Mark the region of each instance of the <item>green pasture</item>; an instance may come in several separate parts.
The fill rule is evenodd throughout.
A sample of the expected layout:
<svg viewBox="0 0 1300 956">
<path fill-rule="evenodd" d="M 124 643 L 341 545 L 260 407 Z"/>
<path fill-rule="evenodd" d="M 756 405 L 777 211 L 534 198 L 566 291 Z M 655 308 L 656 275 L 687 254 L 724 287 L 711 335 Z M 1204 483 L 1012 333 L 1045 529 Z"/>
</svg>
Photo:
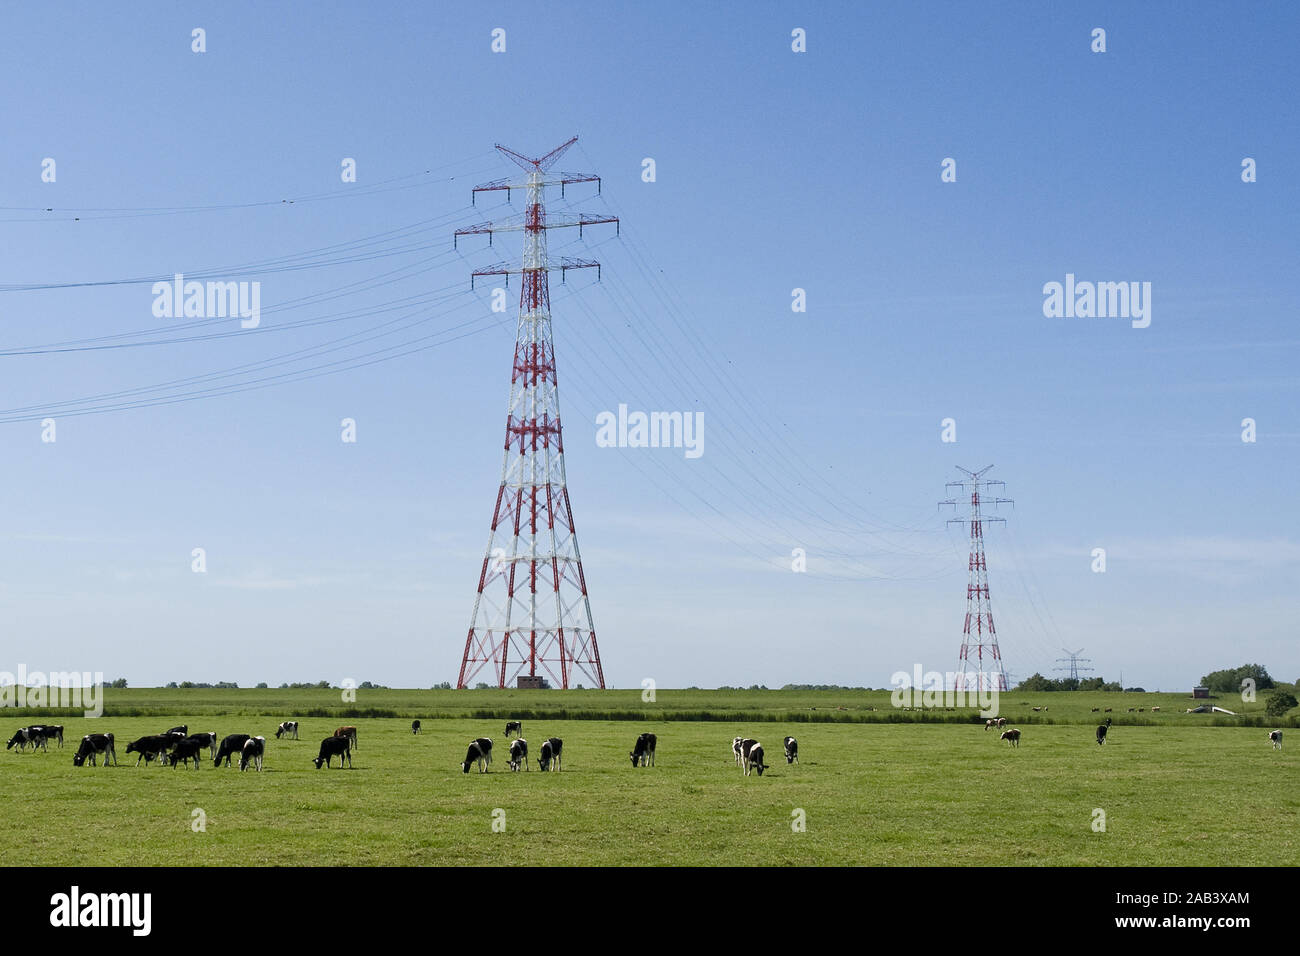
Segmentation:
<svg viewBox="0 0 1300 956">
<path fill-rule="evenodd" d="M 113 716 L 113 697 L 104 718 L 64 717 L 67 744 L 44 752 L 0 751 L 0 864 L 9 865 L 831 865 L 1295 865 L 1300 842 L 1300 730 L 1275 752 L 1262 728 L 1217 726 L 1164 705 L 1152 723 L 1115 726 L 1105 747 L 1095 744 L 1089 695 L 1051 694 L 1047 718 L 1069 722 L 1032 724 L 1018 719 L 1019 697 L 1004 697 L 1002 709 L 1024 733 L 1016 750 L 979 724 L 798 722 L 775 719 L 668 720 L 690 710 L 778 715 L 874 705 L 853 694 L 791 692 L 761 709 L 762 692 L 660 691 L 655 706 L 641 702 L 640 692 L 462 692 L 394 691 L 360 691 L 355 705 L 401 710 L 401 717 L 351 719 L 360 731 L 352 769 L 313 769 L 318 743 L 343 720 L 302 715 L 339 697 L 337 691 L 119 691 L 135 707 L 161 707 L 160 716 Z M 197 730 L 262 734 L 268 738 L 264 772 L 140 765 L 124 753 L 129 740 L 181 723 Z M 503 720 L 519 715 L 534 756 L 544 738 L 557 735 L 565 741 L 562 772 L 508 772 Z M 646 710 L 678 700 L 680 710 L 641 720 L 533 718 L 539 694 L 547 707 Z M 81 734 L 113 731 L 119 766 L 73 768 L 72 755 Z M 770 770 L 745 778 L 730 754 L 731 737 L 743 734 L 763 741 Z M 487 735 L 497 744 L 491 773 L 461 772 L 466 742 Z M 642 730 L 658 734 L 657 766 L 633 770 L 627 753 Z M 275 740 L 276 722 L 297 715 L 302 723 L 301 741 Z M 789 767 L 780 754 L 786 733 L 799 737 L 801 763 Z M 439 707 L 487 709 L 492 718 L 438 717 Z M 425 724 L 419 737 L 409 732 L 412 715 Z M 10 718 L 13 728 L 37 720 Z"/>
</svg>

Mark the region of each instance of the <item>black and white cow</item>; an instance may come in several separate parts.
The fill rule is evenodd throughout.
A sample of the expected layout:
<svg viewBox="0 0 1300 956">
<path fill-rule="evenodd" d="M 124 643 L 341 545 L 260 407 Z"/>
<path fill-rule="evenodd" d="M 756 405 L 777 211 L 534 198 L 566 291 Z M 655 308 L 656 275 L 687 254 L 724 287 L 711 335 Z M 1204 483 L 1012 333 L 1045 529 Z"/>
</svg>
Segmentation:
<svg viewBox="0 0 1300 956">
<path fill-rule="evenodd" d="M 295 740 L 299 739 L 298 732 L 299 729 L 297 721 L 285 721 L 280 723 L 275 734 L 276 738 L 287 737 Z"/>
<path fill-rule="evenodd" d="M 63 725 L 32 725 L 26 729 L 32 737 L 32 742 L 35 746 L 39 746 L 43 749 L 47 749 L 46 742 L 52 739 L 57 740 L 61 747 L 63 743 Z"/>
<path fill-rule="evenodd" d="M 634 750 L 629 754 L 633 767 L 642 766 L 654 766 L 655 751 L 657 739 L 654 733 L 641 733 L 634 744 Z"/>
<path fill-rule="evenodd" d="M 732 745 L 732 750 L 736 765 L 741 766 L 743 761 L 742 754 L 742 745 L 744 738 L 738 736 L 733 738 Z"/>
<path fill-rule="evenodd" d="M 167 735 L 176 735 L 183 739 L 188 736 L 188 725 L 181 725 L 176 727 L 171 728 L 164 733 Z"/>
<path fill-rule="evenodd" d="M 1000 739 L 1008 741 L 1014 747 L 1018 747 L 1021 735 L 1020 729 L 1010 729 L 1005 731 L 1001 734 Z"/>
<path fill-rule="evenodd" d="M 198 737 L 192 736 L 184 738 L 176 742 L 170 756 L 173 770 L 177 764 L 184 764 L 192 759 L 194 763 L 194 769 L 199 769 L 200 758 L 199 753 L 207 744 L 205 737 Z"/>
<path fill-rule="evenodd" d="M 44 747 L 46 739 L 43 733 L 41 725 L 31 726 L 32 727 L 21 728 L 15 733 L 6 746 L 7 750 L 17 746 L 20 751 L 24 751 L 27 745 L 31 744 L 34 749 Z"/>
<path fill-rule="evenodd" d="M 736 738 L 736 742 L 733 743 L 733 748 L 738 754 L 740 763 L 739 764 L 744 770 L 745 775 L 749 775 L 749 755 L 752 748 L 758 741 L 748 738 Z"/>
<path fill-rule="evenodd" d="M 241 753 L 240 768 L 241 772 L 246 770 L 250 765 L 254 765 L 256 771 L 260 772 L 262 770 L 265 747 L 265 738 L 261 736 L 250 737 L 244 744 Z"/>
<path fill-rule="evenodd" d="M 92 766 L 96 765 L 96 756 L 100 754 L 104 755 L 104 766 L 108 767 L 110 758 L 115 766 L 117 764 L 114 745 L 114 736 L 110 733 L 104 734 L 91 734 L 83 737 L 77 753 L 74 757 L 74 766 L 83 766 L 88 757 Z"/>
<path fill-rule="evenodd" d="M 798 742 L 794 737 L 788 736 L 784 738 L 784 752 L 788 764 L 798 762 Z"/>
<path fill-rule="evenodd" d="M 522 736 L 522 721 L 508 721 L 505 726 L 505 730 L 504 735 L 508 738 L 512 732 L 517 736 Z"/>
<path fill-rule="evenodd" d="M 521 765 L 527 770 L 531 769 L 528 765 L 528 748 L 527 741 L 520 737 L 511 741 L 509 745 L 510 755 L 509 765 L 511 770 L 516 772 L 520 769 Z"/>
<path fill-rule="evenodd" d="M 421 731 L 421 721 L 418 719 L 412 721 L 411 730 L 414 735 L 418 735 Z"/>
<path fill-rule="evenodd" d="M 140 738 L 127 744 L 126 751 L 127 755 L 133 752 L 138 753 L 137 766 L 143 761 L 147 764 L 157 757 L 161 759 L 162 766 L 168 763 L 167 755 L 171 748 L 177 743 L 177 739 L 168 733 L 164 735 L 151 735 Z"/>
<path fill-rule="evenodd" d="M 214 760 L 214 765 L 219 767 L 224 759 L 226 766 L 231 766 L 231 758 L 240 755 L 245 744 L 251 737 L 247 734 L 232 734 L 224 738 L 221 742 Z"/>
<path fill-rule="evenodd" d="M 1096 741 L 1098 745 L 1104 745 L 1106 741 L 1108 730 L 1112 723 L 1112 718 L 1107 718 L 1104 724 L 1098 725 L 1096 729 Z"/>
<path fill-rule="evenodd" d="M 763 762 L 764 754 L 762 744 L 756 741 L 750 741 L 750 746 L 745 749 L 745 758 L 744 775 L 750 775 L 751 769 L 756 771 L 761 776 L 767 767 Z"/>
<path fill-rule="evenodd" d="M 200 749 L 207 748 L 209 751 L 209 757 L 215 757 L 217 751 L 218 741 L 217 736 L 215 732 L 197 732 L 190 735 L 186 739 L 199 741 Z"/>
<path fill-rule="evenodd" d="M 1278 729 L 1270 731 L 1269 736 L 1273 749 L 1281 749 L 1283 733 L 1281 729 Z"/>
<path fill-rule="evenodd" d="M 562 759 L 562 740 L 558 738 L 549 738 L 542 744 L 539 759 L 539 766 L 542 771 L 550 770 L 554 765 L 554 771 L 560 771 Z"/>
<path fill-rule="evenodd" d="M 344 761 L 351 767 L 351 739 L 346 736 L 331 736 L 322 740 L 318 757 L 313 761 L 317 769 L 321 769 L 322 765 L 332 766 L 331 759 L 336 756 L 340 758 L 340 767 L 342 768 Z"/>
<path fill-rule="evenodd" d="M 491 762 L 492 742 L 490 738 L 477 738 L 469 743 L 465 759 L 462 764 L 463 772 L 467 774 L 471 766 L 477 762 L 480 773 L 487 772 L 487 767 Z"/>
</svg>

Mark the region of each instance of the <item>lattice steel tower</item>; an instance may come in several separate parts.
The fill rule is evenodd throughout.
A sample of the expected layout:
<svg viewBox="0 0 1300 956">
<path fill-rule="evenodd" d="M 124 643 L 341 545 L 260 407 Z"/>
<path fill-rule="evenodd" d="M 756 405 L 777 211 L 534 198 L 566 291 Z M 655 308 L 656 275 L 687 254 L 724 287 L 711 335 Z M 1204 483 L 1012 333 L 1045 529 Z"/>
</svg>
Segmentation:
<svg viewBox="0 0 1300 956">
<path fill-rule="evenodd" d="M 1005 486 L 1003 481 L 981 479 L 994 466 L 990 465 L 976 473 L 958 467 L 968 478 L 961 481 L 947 483 L 946 488 L 957 487 L 970 491 L 970 512 L 967 518 L 950 518 L 948 524 L 970 522 L 970 548 L 968 570 L 967 608 L 954 690 L 979 691 L 987 690 L 1008 691 L 1009 687 L 998 644 L 991 608 L 983 534 L 984 522 L 1005 522 L 1004 518 L 982 516 L 981 504 L 1013 503 L 1011 499 L 1001 498 L 983 499 L 980 490 L 994 485 Z M 939 504 L 957 506 L 956 498 L 950 498 Z"/>
<path fill-rule="evenodd" d="M 582 215 L 548 220 L 543 200 L 544 187 L 601 181 L 593 174 L 545 173 L 575 141 L 577 137 L 535 160 L 500 145 L 495 148 L 526 171 L 523 181 L 499 180 L 474 187 L 472 199 L 482 192 L 524 190 L 528 199 L 522 219 L 456 229 L 455 240 L 463 236 L 498 232 L 523 231 L 522 266 L 513 268 L 503 263 L 473 271 L 471 281 L 482 275 L 521 276 L 521 293 L 507 421 L 503 469 L 457 686 L 462 688 L 490 663 L 494 685 L 502 688 L 519 676 L 546 677 L 563 689 L 578 675 L 600 689 L 605 685 L 566 481 L 549 300 L 548 272 L 585 268 L 599 269 L 598 262 L 565 257 L 554 263 L 548 258 L 546 236 L 549 229 L 618 223 L 617 218 Z"/>
</svg>

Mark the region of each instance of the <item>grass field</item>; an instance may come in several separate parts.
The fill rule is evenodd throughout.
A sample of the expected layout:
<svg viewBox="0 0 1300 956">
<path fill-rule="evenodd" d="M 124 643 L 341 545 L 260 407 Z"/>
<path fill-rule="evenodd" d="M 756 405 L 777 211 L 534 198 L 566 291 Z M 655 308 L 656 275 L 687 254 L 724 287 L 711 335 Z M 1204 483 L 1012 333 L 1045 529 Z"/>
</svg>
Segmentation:
<svg viewBox="0 0 1300 956">
<path fill-rule="evenodd" d="M 540 692 L 486 692 L 461 706 L 486 709 L 493 719 L 438 718 L 434 691 L 361 691 L 387 700 L 380 709 L 413 707 L 400 718 L 360 718 L 353 770 L 315 770 L 310 759 L 340 719 L 300 715 L 339 699 L 338 691 L 118 691 L 121 709 L 162 707 L 166 716 L 127 717 L 65 718 L 67 747 L 43 753 L 0 752 L 0 863 L 7 865 L 524 865 L 528 864 L 765 865 L 1294 865 L 1300 845 L 1300 733 L 1274 752 L 1261 728 L 1211 726 L 1206 718 L 1181 714 L 1187 699 L 1173 694 L 1153 725 L 1117 726 L 1104 748 L 1094 744 L 1090 695 L 1049 694 L 1051 719 L 1077 721 L 1035 725 L 1016 719 L 1019 697 L 1006 695 L 1002 708 L 1025 733 L 1017 750 L 976 724 L 665 720 L 691 710 L 760 712 L 762 692 L 665 692 L 658 694 L 659 720 L 529 718 Z M 180 722 L 199 730 L 264 734 L 268 739 L 264 772 L 139 766 L 124 753 L 128 741 Z M 547 735 L 565 739 L 563 772 L 508 772 L 502 721 L 520 715 L 534 754 Z M 790 699 L 770 699 L 766 716 L 861 705 L 862 694 L 790 692 Z M 120 766 L 73 768 L 75 741 L 91 731 L 115 733 Z M 763 741 L 771 770 L 745 778 L 728 751 L 737 733 Z M 497 743 L 492 773 L 460 772 L 467 740 L 488 735 Z M 597 711 L 646 709 L 638 692 L 574 692 Z M 627 754 L 637 733 L 648 730 L 659 736 L 656 768 L 632 769 Z M 301 718 L 301 741 L 277 741 L 272 734 L 279 719 Z M 779 753 L 787 732 L 800 738 L 801 763 L 788 767 Z M 577 705 L 540 691 L 545 704 L 576 713 Z M 421 736 L 409 733 L 411 715 L 425 722 Z M 195 810 L 203 810 L 207 830 L 194 832 Z M 1105 811 L 1105 832 L 1094 831 L 1097 809 Z M 791 828 L 802 809 L 806 831 Z"/>
</svg>

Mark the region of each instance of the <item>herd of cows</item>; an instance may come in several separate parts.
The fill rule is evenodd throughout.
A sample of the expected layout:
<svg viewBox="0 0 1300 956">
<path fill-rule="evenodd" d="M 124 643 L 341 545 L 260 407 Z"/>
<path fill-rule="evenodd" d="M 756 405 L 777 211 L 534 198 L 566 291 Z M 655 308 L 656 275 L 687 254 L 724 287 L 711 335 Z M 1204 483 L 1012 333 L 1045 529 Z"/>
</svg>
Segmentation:
<svg viewBox="0 0 1300 956">
<path fill-rule="evenodd" d="M 238 758 L 240 770 L 262 771 L 266 745 L 266 737 L 246 734 L 232 734 L 218 740 L 216 732 L 190 733 L 186 724 L 156 735 L 147 735 L 127 744 L 125 754 L 137 753 L 137 767 L 142 761 L 147 765 L 155 759 L 162 765 L 178 766 L 193 761 L 194 770 L 199 768 L 201 751 L 206 749 L 215 766 L 231 766 L 232 758 Z M 102 756 L 104 766 L 117 765 L 116 742 L 113 733 L 94 733 L 83 736 L 73 759 L 73 766 L 96 765 Z M 357 727 L 343 726 L 322 741 L 318 757 L 314 759 L 315 767 L 332 766 L 332 758 L 338 756 L 341 767 L 345 760 L 351 767 L 351 751 L 357 748 Z M 64 745 L 63 727 L 59 725 L 34 725 L 17 730 L 5 748 L 24 750 L 29 746 L 48 752 L 48 743 L 55 740 L 60 748 Z M 298 740 L 298 721 L 285 721 L 278 726 L 275 736 Z"/>
<path fill-rule="evenodd" d="M 215 767 L 231 766 L 232 758 L 238 758 L 239 770 L 262 770 L 267 738 L 246 734 L 232 734 L 218 740 L 216 732 L 189 733 L 185 724 L 156 735 L 146 735 L 127 744 L 125 754 L 137 753 L 137 766 L 158 760 L 160 764 L 174 767 L 193 761 L 194 770 L 199 768 L 201 752 L 206 749 Z M 357 748 L 357 727 L 343 725 L 321 741 L 319 753 L 313 761 L 317 769 L 331 765 L 334 757 L 352 767 L 351 752 Z M 74 766 L 95 765 L 101 756 L 105 767 L 118 764 L 113 733 L 94 733 L 83 736 L 73 759 Z M 60 748 L 64 745 L 63 725 L 34 725 L 18 729 L 5 748 L 24 750 L 29 746 L 48 752 L 48 743 L 55 740 Z M 763 745 L 755 739 L 734 737 L 731 745 L 735 760 L 747 777 L 755 771 L 760 777 L 766 769 Z M 531 769 L 528 763 L 528 744 L 522 734 L 522 722 L 515 720 L 505 724 L 510 770 Z M 492 760 L 493 739 L 482 737 L 470 741 L 461 770 L 466 774 L 476 763 L 480 772 L 487 772 Z M 657 738 L 654 733 L 640 733 L 628 755 L 633 767 L 654 767 Z M 537 760 L 541 771 L 561 771 L 563 740 L 552 736 L 542 742 Z M 299 739 L 298 721 L 283 721 L 275 731 L 275 738 Z M 798 763 L 798 742 L 788 735 L 783 742 L 787 763 Z M 421 733 L 421 721 L 415 720 L 410 727 L 413 734 Z"/>
</svg>

